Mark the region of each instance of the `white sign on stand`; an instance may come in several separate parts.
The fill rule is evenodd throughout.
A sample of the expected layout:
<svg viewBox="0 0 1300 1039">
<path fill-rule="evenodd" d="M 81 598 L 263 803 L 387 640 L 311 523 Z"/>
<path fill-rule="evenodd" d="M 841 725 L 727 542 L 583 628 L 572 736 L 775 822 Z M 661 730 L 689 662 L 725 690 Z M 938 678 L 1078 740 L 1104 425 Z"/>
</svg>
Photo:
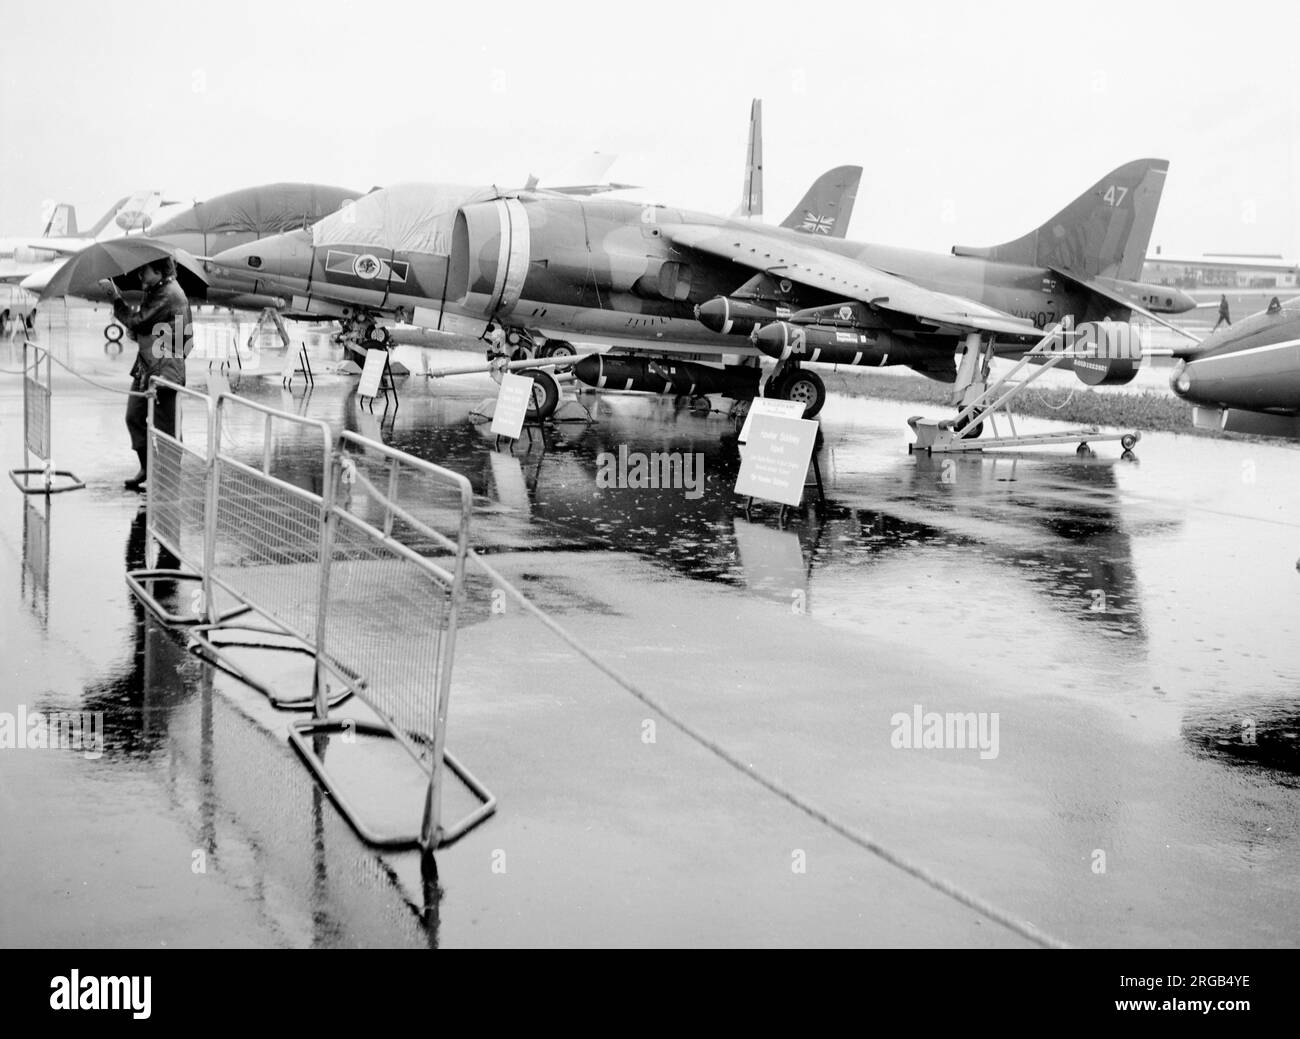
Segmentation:
<svg viewBox="0 0 1300 1039">
<path fill-rule="evenodd" d="M 743 454 L 740 470 L 735 487 L 735 493 L 746 496 L 757 497 L 797 507 L 803 496 L 808 470 L 818 430 L 818 422 L 761 413 L 753 416 L 749 441 Z"/>
<path fill-rule="evenodd" d="M 366 353 L 366 358 L 357 391 L 358 397 L 371 398 L 379 395 L 381 383 L 388 357 L 388 351 L 381 349 L 369 349 Z"/>
<path fill-rule="evenodd" d="M 503 374 L 491 428 L 491 432 L 495 435 L 516 439 L 520 436 L 532 395 L 534 384 L 533 378 L 506 372 Z"/>
<path fill-rule="evenodd" d="M 756 397 L 752 401 L 738 437 L 738 443 L 747 444 L 751 428 L 751 421 L 757 415 L 773 415 L 802 420 L 806 405 L 802 402 L 776 398 Z"/>
</svg>

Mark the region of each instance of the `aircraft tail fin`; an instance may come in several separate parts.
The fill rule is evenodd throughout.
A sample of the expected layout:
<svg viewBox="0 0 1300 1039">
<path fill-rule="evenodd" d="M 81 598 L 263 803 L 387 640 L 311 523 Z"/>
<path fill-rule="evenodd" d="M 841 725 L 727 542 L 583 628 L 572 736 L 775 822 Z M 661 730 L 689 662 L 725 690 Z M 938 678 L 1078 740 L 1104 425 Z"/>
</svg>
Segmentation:
<svg viewBox="0 0 1300 1039">
<path fill-rule="evenodd" d="M 796 207 L 782 223 L 782 227 L 835 238 L 844 238 L 847 232 L 863 170 L 861 166 L 840 166 L 827 171 L 816 180 Z"/>
<path fill-rule="evenodd" d="M 66 203 L 58 203 L 52 209 L 42 235 L 43 237 L 52 238 L 72 237 L 77 235 L 77 223 L 74 205 Z"/>
<path fill-rule="evenodd" d="M 762 131 L 762 99 L 754 98 L 751 104 L 751 109 L 744 184 L 741 202 L 735 215 L 742 218 L 761 218 L 763 211 L 763 154 Z"/>
<path fill-rule="evenodd" d="M 1165 159 L 1137 159 L 1110 172 L 1044 224 L 1016 240 L 984 248 L 953 246 L 953 254 L 1068 271 L 1087 277 L 1107 277 L 1139 282 L 1169 164 Z"/>
</svg>

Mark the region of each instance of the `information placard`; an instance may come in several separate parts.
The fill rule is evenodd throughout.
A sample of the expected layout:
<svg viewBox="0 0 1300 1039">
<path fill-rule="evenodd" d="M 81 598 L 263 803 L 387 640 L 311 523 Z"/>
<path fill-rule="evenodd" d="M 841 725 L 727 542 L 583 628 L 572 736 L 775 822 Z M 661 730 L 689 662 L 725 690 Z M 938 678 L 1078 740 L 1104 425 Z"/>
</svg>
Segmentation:
<svg viewBox="0 0 1300 1039">
<path fill-rule="evenodd" d="M 518 438 L 521 433 L 534 385 L 533 378 L 507 372 L 503 374 L 491 428 L 491 432 L 495 435 Z"/>
<path fill-rule="evenodd" d="M 745 450 L 735 488 L 737 494 L 762 498 L 797 507 L 802 499 L 807 473 L 818 429 L 816 421 L 760 413 L 753 416 L 749 440 Z"/>
<path fill-rule="evenodd" d="M 381 349 L 367 349 L 366 358 L 357 391 L 359 397 L 370 398 L 378 396 L 382 379 L 388 356 L 388 351 Z"/>
<path fill-rule="evenodd" d="M 738 442 L 742 444 L 747 443 L 751 429 L 751 421 L 755 415 L 767 414 L 797 419 L 802 419 L 805 408 L 804 402 L 786 400 L 777 398 L 755 397 L 752 402 L 738 437 Z"/>
</svg>

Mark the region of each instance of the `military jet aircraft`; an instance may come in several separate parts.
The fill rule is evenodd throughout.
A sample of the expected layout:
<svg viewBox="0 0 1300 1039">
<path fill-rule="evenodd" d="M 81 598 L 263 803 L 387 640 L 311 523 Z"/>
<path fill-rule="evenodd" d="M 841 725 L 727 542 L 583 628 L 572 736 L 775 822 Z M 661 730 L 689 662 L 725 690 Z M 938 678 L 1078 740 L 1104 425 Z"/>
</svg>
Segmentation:
<svg viewBox="0 0 1300 1039">
<path fill-rule="evenodd" d="M 1021 355 L 1066 314 L 1081 322 L 1153 313 L 1143 303 L 1176 313 L 1196 305 L 1189 297 L 1137 282 L 1167 171 L 1164 160 L 1137 160 L 1112 171 L 1048 222 L 1014 241 L 989 248 L 954 247 L 951 257 L 843 240 L 861 168 L 843 166 L 822 176 L 780 228 L 660 206 L 609 199 L 574 199 L 538 192 L 407 184 L 375 193 L 311 229 L 220 254 L 210 273 L 219 284 L 242 283 L 244 291 L 293 293 L 297 308 L 334 316 L 407 314 L 418 324 L 438 328 L 492 320 L 506 325 L 522 352 L 572 354 L 572 338 L 600 342 L 615 351 L 579 362 L 574 373 L 586 383 L 619 389 L 749 399 L 759 392 L 805 401 L 807 415 L 817 414 L 826 394 L 820 378 L 802 362 L 907 366 L 958 386 L 956 397 L 969 400 L 995 354 Z M 1137 374 L 1134 359 L 1122 356 L 1075 367 L 1090 385 L 1128 382 Z M 755 357 L 778 361 L 763 381 Z"/>
<path fill-rule="evenodd" d="M 1194 424 L 1201 428 L 1295 438 L 1300 440 L 1300 297 L 1282 304 L 1276 296 L 1266 310 L 1211 335 L 1199 344 L 1174 352 L 1180 359 L 1171 375 L 1171 386 L 1177 395 L 1195 404 Z"/>
</svg>

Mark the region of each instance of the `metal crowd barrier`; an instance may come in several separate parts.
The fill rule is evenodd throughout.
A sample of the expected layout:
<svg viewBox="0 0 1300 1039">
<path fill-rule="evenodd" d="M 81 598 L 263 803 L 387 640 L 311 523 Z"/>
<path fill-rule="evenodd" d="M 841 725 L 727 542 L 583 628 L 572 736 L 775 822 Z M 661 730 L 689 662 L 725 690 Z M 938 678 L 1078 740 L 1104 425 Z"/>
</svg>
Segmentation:
<svg viewBox="0 0 1300 1039">
<path fill-rule="evenodd" d="M 419 846 L 429 850 L 450 844 L 496 811 L 495 797 L 444 747 L 458 617 L 463 601 L 472 490 L 465 477 L 348 431 L 340 435 L 331 482 L 334 492 L 326 522 L 327 543 L 319 620 L 315 718 L 292 725 L 289 738 L 356 828 L 372 844 L 391 847 Z M 316 737 L 340 733 L 394 738 L 428 777 L 419 832 L 380 831 L 368 825 L 329 774 Z M 319 696 L 329 685 L 328 676 L 344 684 L 379 717 L 379 724 L 330 717 L 328 704 Z M 477 799 L 477 807 L 455 823 L 444 826 L 441 815 L 445 764 Z"/>
<path fill-rule="evenodd" d="M 23 344 L 23 420 L 24 464 L 22 468 L 9 470 L 10 478 L 22 493 L 47 495 L 84 488 L 85 484 L 70 471 L 55 469 L 51 460 L 52 442 L 52 365 L 49 351 L 28 339 Z M 31 466 L 33 456 L 44 464 L 38 467 Z M 39 482 L 33 482 L 33 477 L 40 477 Z"/>
<path fill-rule="evenodd" d="M 193 646 L 213 663 L 265 694 L 277 708 L 313 710 L 313 717 L 290 727 L 290 740 L 356 831 L 373 845 L 433 849 L 450 844 L 494 812 L 496 798 L 444 747 L 458 617 L 463 599 L 472 492 L 465 477 L 350 432 L 335 439 L 328 425 L 222 392 L 216 400 L 163 383 L 201 401 L 208 423 L 194 446 L 157 430 L 150 407 L 148 531 L 185 569 L 146 571 L 128 576 L 133 590 L 163 619 L 180 624 L 182 615 L 167 611 L 150 592 L 151 580 L 201 579 L 201 623 L 192 629 Z M 325 755 L 331 734 L 353 744 L 357 735 L 395 740 L 423 772 L 423 802 L 409 827 L 371 825 L 326 768 Z M 285 697 L 259 679 L 258 668 L 239 662 L 241 651 L 287 651 L 311 658 L 310 692 Z M 478 802 L 473 811 L 449 826 L 442 823 L 445 764 Z M 376 718 L 331 716 L 332 709 L 354 695 Z M 232 601 L 237 609 L 219 615 L 217 601 Z M 261 623 L 232 622 L 238 609 Z"/>
</svg>

